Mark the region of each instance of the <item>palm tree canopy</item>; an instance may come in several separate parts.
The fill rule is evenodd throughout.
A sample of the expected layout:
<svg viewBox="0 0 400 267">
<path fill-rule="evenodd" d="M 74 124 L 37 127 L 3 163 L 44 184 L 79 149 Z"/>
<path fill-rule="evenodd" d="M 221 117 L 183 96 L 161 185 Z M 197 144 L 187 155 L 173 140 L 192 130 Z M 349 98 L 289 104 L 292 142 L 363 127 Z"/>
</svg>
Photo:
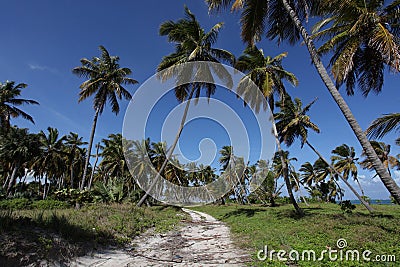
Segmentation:
<svg viewBox="0 0 400 267">
<path fill-rule="evenodd" d="M 28 84 L 20 83 L 16 85 L 14 81 L 7 81 L 4 83 L 0 83 L 0 109 L 1 127 L 9 127 L 9 121 L 10 117 L 15 118 L 21 116 L 21 117 L 34 123 L 33 117 L 17 107 L 26 104 L 36 105 L 40 104 L 36 101 L 27 99 L 18 98 L 21 94 L 21 89 L 26 88 Z"/>
<path fill-rule="evenodd" d="M 175 43 L 175 51 L 167 56 L 164 56 L 157 68 L 157 71 L 162 71 L 174 66 L 184 63 L 200 61 L 217 62 L 225 62 L 229 64 L 233 64 L 235 59 L 231 53 L 225 50 L 213 47 L 217 40 L 219 32 L 223 25 L 223 22 L 215 24 L 208 33 L 201 27 L 194 14 L 185 6 L 185 18 L 180 19 L 176 22 L 172 21 L 167 21 L 161 24 L 159 31 L 160 36 L 167 36 L 169 42 Z M 195 98 L 197 99 L 200 95 L 201 88 L 205 88 L 207 97 L 209 97 L 215 92 L 216 86 L 212 83 L 194 83 L 189 85 L 187 84 L 179 86 L 175 89 L 176 98 L 180 101 L 183 101 L 190 95 L 189 88 L 195 88 Z M 229 73 L 222 67 L 217 68 L 215 65 L 211 65 L 215 74 L 223 81 L 226 82 L 227 87 L 231 89 L 233 82 Z M 179 79 L 173 71 L 162 72 L 161 80 L 166 80 L 170 78 L 176 78 L 178 84 L 182 84 Z M 200 75 L 212 78 L 211 69 L 201 69 Z M 184 70 L 187 72 L 182 74 L 186 77 L 192 77 L 195 70 Z"/>
<path fill-rule="evenodd" d="M 331 69 L 334 77 L 339 87 L 345 82 L 348 95 L 353 95 L 356 84 L 365 97 L 372 91 L 378 94 L 382 89 L 384 77 L 384 70 L 386 66 L 396 72 L 400 71 L 400 56 L 399 47 L 400 43 L 399 39 L 400 29 L 399 21 L 400 17 L 399 9 L 400 5 L 400 1 L 394 1 L 389 5 L 385 5 L 384 0 L 368 0 L 364 1 L 354 0 L 324 0 L 319 3 L 319 14 L 325 17 L 315 25 L 313 30 L 314 38 L 326 40 L 319 49 L 320 54 L 325 54 L 329 52 L 333 52 L 330 62 Z"/>
<path fill-rule="evenodd" d="M 320 132 L 318 126 L 312 122 L 311 123 L 310 117 L 306 114 L 310 109 L 316 100 L 313 101 L 304 107 L 303 106 L 302 102 L 299 98 L 295 98 L 294 103 L 288 95 L 284 100 L 277 102 L 276 104 L 281 110 L 273 115 L 276 121 L 276 125 L 280 141 L 284 143 L 289 146 L 292 145 L 296 138 L 301 137 L 301 147 L 306 143 L 308 135 L 308 128 L 318 133 Z"/>
<path fill-rule="evenodd" d="M 400 156 L 399 154 L 397 159 L 396 157 L 390 155 L 391 150 L 391 146 L 383 142 L 371 141 L 370 141 L 372 146 L 385 167 L 388 169 L 391 168 L 395 168 L 400 169 Z M 360 162 L 361 166 L 365 169 L 373 169 L 371 162 L 368 158 L 367 158 Z M 361 155 L 365 157 L 365 152 Z"/>
<path fill-rule="evenodd" d="M 102 112 L 108 100 L 114 113 L 118 114 L 120 109 L 118 102 L 118 100 L 123 98 L 130 100 L 132 96 L 129 92 L 123 85 L 129 85 L 139 83 L 135 80 L 128 77 L 132 72 L 129 68 L 121 68 L 118 63 L 120 57 L 116 56 L 111 56 L 104 46 L 99 46 L 101 53 L 101 57 L 94 57 L 90 60 L 86 58 L 81 58 L 81 66 L 76 67 L 71 71 L 78 76 L 88 78 L 88 79 L 80 85 L 81 90 L 79 94 L 79 103 L 94 94 L 94 100 L 93 105 L 94 109 L 99 111 L 100 115 Z"/>
<path fill-rule="evenodd" d="M 242 10 L 240 22 L 242 27 L 241 36 L 243 40 L 250 45 L 261 40 L 263 34 L 266 33 L 266 37 L 272 40 L 276 39 L 278 43 L 282 42 L 284 40 L 288 40 L 290 44 L 296 43 L 300 38 L 300 34 L 295 25 L 286 11 L 281 1 L 249 0 L 206 0 L 210 10 L 214 10 L 219 11 L 224 8 L 231 6 L 231 10 Z M 300 20 L 304 20 L 308 18 L 309 13 L 313 6 L 313 1 L 308 0 L 300 1 L 296 1 L 290 0 L 289 3 L 297 13 Z"/>
<path fill-rule="evenodd" d="M 257 46 L 252 47 L 248 46 L 245 50 L 242 56 L 239 57 L 234 67 L 247 74 L 239 83 L 237 91 L 238 94 L 243 96 L 246 103 L 250 103 L 251 107 L 255 107 L 257 113 L 260 109 L 260 105 L 264 102 L 256 97 L 260 95 L 248 91 L 251 86 L 249 86 L 250 80 L 254 82 L 261 91 L 263 96 L 268 99 L 272 111 L 274 107 L 274 95 L 277 94 L 282 99 L 285 94 L 287 94 L 283 81 L 289 81 L 294 86 L 298 86 L 298 81 L 295 75 L 283 68 L 282 63 L 283 58 L 287 56 L 287 53 L 282 53 L 273 58 L 269 56 L 265 56 L 263 50 L 256 47 Z"/>
<path fill-rule="evenodd" d="M 371 138 L 375 138 L 379 139 L 383 137 L 388 133 L 394 130 L 394 131 L 399 132 L 400 130 L 400 113 L 392 113 L 390 114 L 385 114 L 385 115 L 374 120 L 371 124 L 367 129 L 366 132 L 367 132 L 367 136 Z M 396 144 L 400 145 L 400 138 L 396 139 Z"/>
<path fill-rule="evenodd" d="M 342 144 L 342 145 L 335 148 L 332 152 L 334 154 L 331 158 L 333 165 L 338 172 L 343 173 L 343 179 L 347 179 L 351 176 L 355 179 L 357 179 L 357 174 L 358 172 L 356 163 L 357 163 L 358 158 L 356 157 L 356 153 L 354 147 L 350 147 L 346 144 Z"/>
</svg>

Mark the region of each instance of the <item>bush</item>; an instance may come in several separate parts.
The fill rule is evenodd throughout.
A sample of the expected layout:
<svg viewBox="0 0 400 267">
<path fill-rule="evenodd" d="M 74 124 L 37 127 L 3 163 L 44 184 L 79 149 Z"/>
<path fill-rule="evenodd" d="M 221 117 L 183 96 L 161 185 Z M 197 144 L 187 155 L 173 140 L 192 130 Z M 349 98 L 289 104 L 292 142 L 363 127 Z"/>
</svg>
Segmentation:
<svg viewBox="0 0 400 267">
<path fill-rule="evenodd" d="M 340 206 L 342 211 L 348 213 L 352 213 L 352 211 L 357 207 L 353 204 L 352 204 L 350 200 L 345 200 L 347 201 L 343 201 L 339 203 Z"/>
<path fill-rule="evenodd" d="M 60 209 L 69 208 L 70 206 L 69 204 L 63 201 L 55 200 L 37 200 L 39 201 L 35 201 L 31 204 L 31 208 L 38 209 L 48 210 L 49 209 Z"/>
<path fill-rule="evenodd" d="M 74 206 L 78 204 L 88 203 L 92 203 L 94 201 L 93 196 L 91 192 L 87 190 L 83 190 L 81 191 L 77 189 L 64 189 L 54 192 L 54 197 L 56 200 L 65 201 Z"/>
<path fill-rule="evenodd" d="M 0 209 L 7 210 L 12 210 L 29 209 L 31 204 L 31 202 L 29 199 L 23 198 L 16 198 L 12 199 L 4 200 L 0 201 Z"/>
</svg>

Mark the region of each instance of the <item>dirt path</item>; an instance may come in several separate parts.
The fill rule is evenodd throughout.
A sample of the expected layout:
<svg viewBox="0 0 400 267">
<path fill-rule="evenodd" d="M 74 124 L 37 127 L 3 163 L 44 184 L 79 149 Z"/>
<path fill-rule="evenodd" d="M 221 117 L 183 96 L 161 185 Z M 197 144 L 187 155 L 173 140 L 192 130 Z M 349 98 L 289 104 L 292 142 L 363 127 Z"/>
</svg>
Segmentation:
<svg viewBox="0 0 400 267">
<path fill-rule="evenodd" d="M 116 266 L 144 267 L 151 266 L 245 266 L 246 262 L 249 258 L 246 253 L 235 248 L 232 243 L 230 238 L 229 229 L 226 225 L 207 214 L 187 209 L 182 209 L 192 217 L 191 221 L 185 223 L 181 229 L 163 234 L 155 234 L 150 231 L 140 236 L 134 240 L 132 250 L 104 250 L 93 255 L 77 258 L 72 264 L 72 266 L 91 266 L 95 267 Z"/>
</svg>

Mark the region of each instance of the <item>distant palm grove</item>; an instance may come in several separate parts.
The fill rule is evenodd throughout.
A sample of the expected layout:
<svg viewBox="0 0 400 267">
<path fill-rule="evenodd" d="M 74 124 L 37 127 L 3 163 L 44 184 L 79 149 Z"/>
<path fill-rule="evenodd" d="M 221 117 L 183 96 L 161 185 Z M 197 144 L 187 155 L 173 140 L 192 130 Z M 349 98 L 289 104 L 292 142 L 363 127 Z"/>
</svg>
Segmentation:
<svg viewBox="0 0 400 267">
<path fill-rule="evenodd" d="M 235 10 L 241 15 L 241 38 L 248 45 L 242 55 L 235 56 L 229 51 L 215 47 L 223 23 L 216 24 L 208 31 L 202 28 L 195 15 L 185 6 L 185 18 L 161 23 L 159 34 L 175 45 L 172 53 L 161 58 L 156 70 L 161 71 L 187 62 L 206 61 L 225 63 L 241 71 L 246 75 L 239 83 L 237 92 L 246 95 L 250 80 L 258 86 L 274 114 L 273 125 L 277 148 L 272 163 L 263 158 L 254 164 L 249 164 L 234 154 L 234 148 L 227 144 L 219 150 L 219 169 L 192 163 L 183 166 L 173 153 L 186 119 L 187 111 L 202 91 L 210 98 L 218 88 L 210 83 L 192 83 L 174 88 L 176 99 L 187 104 L 174 143 L 155 142 L 149 139 L 133 141 L 127 145 L 138 170 L 145 169 L 143 155 L 147 152 L 153 165 L 162 177 L 175 184 L 186 186 L 201 186 L 214 181 L 229 168 L 230 161 L 243 170 L 242 175 L 228 174 L 232 187 L 217 203 L 236 202 L 243 204 L 259 203 L 274 206 L 283 201 L 291 204 L 299 215 L 305 214 L 297 202 L 342 202 L 344 194 L 351 191 L 371 213 L 368 194 L 362 187 L 358 173 L 359 168 L 370 170 L 372 176 L 379 177 L 391 196 L 393 203 L 400 204 L 400 189 L 393 178 L 393 170 L 400 170 L 400 155 L 391 154 L 391 145 L 378 140 L 388 133 L 400 131 L 400 113 L 385 114 L 370 123 L 369 129 L 362 129 L 338 90 L 341 86 L 349 96 L 359 89 L 366 98 L 371 92 L 379 93 L 383 90 L 384 72 L 387 68 L 397 74 L 400 70 L 400 2 L 341 0 L 320 1 L 206 0 L 211 13 Z M 120 112 L 120 102 L 132 99 L 133 86 L 139 82 L 130 77 L 133 71 L 119 65 L 119 57 L 113 55 L 101 45 L 99 57 L 83 58 L 71 72 L 83 81 L 77 91 L 77 102 L 83 105 L 92 99 L 93 114 L 91 131 L 87 139 L 72 131 L 62 136 L 57 129 L 49 127 L 35 134 L 12 123 L 13 119 L 19 117 L 34 123 L 34 118 L 24 111 L 24 105 L 40 105 L 34 100 L 24 98 L 24 90 L 29 90 L 28 84 L 5 80 L 0 85 L 0 198 L 52 199 L 66 201 L 78 207 L 82 204 L 92 202 L 118 202 L 129 201 L 138 205 L 158 203 L 138 186 L 136 177 L 130 174 L 124 154 L 123 137 L 120 133 L 111 133 L 99 143 L 93 143 L 98 120 L 108 105 L 117 116 Z M 363 149 L 359 155 L 349 143 L 331 148 L 331 155 L 322 155 L 309 138 L 308 132 L 320 133 L 320 129 L 307 114 L 318 101 L 303 103 L 301 99 L 289 95 L 285 88 L 285 82 L 296 86 L 301 79 L 285 68 L 283 63 L 287 53 L 267 56 L 257 44 L 262 38 L 292 44 L 304 43 L 321 80 L 340 109 Z M 318 159 L 314 162 L 303 162 L 297 170 L 292 162 L 302 160 L 290 156 L 290 152 L 282 147 L 299 145 L 316 153 Z M 305 27 L 310 16 L 320 19 L 309 33 Z M 257 177 L 265 178 L 261 186 L 256 189 L 249 187 L 251 180 Z M 260 99 L 248 99 L 255 109 L 260 105 Z M 322 57 L 330 55 L 329 66 L 323 66 Z M 393 145 L 400 146 L 400 137 L 393 141 Z M 231 89 L 232 83 L 228 80 L 225 87 Z M 321 47 L 316 47 L 316 39 Z"/>
</svg>

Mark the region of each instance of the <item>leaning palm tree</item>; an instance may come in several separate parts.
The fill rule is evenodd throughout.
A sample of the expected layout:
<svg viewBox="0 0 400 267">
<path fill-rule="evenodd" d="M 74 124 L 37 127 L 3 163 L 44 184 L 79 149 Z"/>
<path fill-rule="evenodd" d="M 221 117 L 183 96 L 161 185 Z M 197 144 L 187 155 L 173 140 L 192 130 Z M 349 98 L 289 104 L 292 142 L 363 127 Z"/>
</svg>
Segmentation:
<svg viewBox="0 0 400 267">
<path fill-rule="evenodd" d="M 130 85 L 138 83 L 136 80 L 126 77 L 133 72 L 128 68 L 121 68 L 118 63 L 120 57 L 116 56 L 111 56 L 104 46 L 100 46 L 101 57 L 94 57 L 90 60 L 86 58 L 81 58 L 81 66 L 76 67 L 71 71 L 78 76 L 88 78 L 88 79 L 80 85 L 79 102 L 84 100 L 93 95 L 94 95 L 93 106 L 95 112 L 87 153 L 82 180 L 80 186 L 81 190 L 85 187 L 87 170 L 88 168 L 98 117 L 102 113 L 107 102 L 108 101 L 111 106 L 113 113 L 118 114 L 120 109 L 118 99 L 125 99 L 130 100 L 132 96 L 129 92 L 123 85 Z"/>
<path fill-rule="evenodd" d="M 394 130 L 394 131 L 399 132 L 400 130 L 400 113 L 392 113 L 390 114 L 385 114 L 385 115 L 374 120 L 371 124 L 366 130 L 367 134 L 370 138 L 374 138 L 379 139 L 383 137 L 388 133 Z M 395 140 L 397 145 L 400 145 L 400 137 Z"/>
<path fill-rule="evenodd" d="M 363 195 L 365 194 L 358 179 L 358 170 L 357 165 L 358 157 L 357 159 L 354 147 L 350 147 L 345 144 L 342 145 L 337 147 L 331 152 L 334 154 L 331 158 L 334 168 L 343 175 L 343 178 L 347 180 L 351 176 L 356 181 Z"/>
<path fill-rule="evenodd" d="M 167 21 L 161 24 L 159 31 L 160 35 L 168 37 L 168 41 L 176 44 L 174 52 L 164 57 L 156 69 L 161 73 L 161 80 L 164 81 L 174 78 L 178 80 L 173 71 L 164 71 L 162 70 L 173 69 L 184 63 L 201 61 L 210 62 L 226 62 L 230 64 L 234 63 L 234 57 L 230 52 L 213 47 L 217 40 L 219 32 L 224 23 L 218 23 L 212 27 L 208 33 L 201 27 L 194 14 L 185 6 L 185 18 L 181 19 L 176 22 L 171 21 Z M 146 194 L 142 198 L 136 205 L 141 206 L 161 176 L 176 146 L 184 126 L 190 103 L 193 97 L 198 98 L 202 89 L 205 89 L 206 96 L 209 97 L 215 93 L 216 87 L 214 83 L 206 83 L 196 82 L 177 86 L 175 89 L 175 95 L 178 101 L 183 102 L 187 101 L 185 108 L 177 134 L 174 141 L 166 154 L 166 157 L 153 182 L 147 190 Z M 226 82 L 228 88 L 232 87 L 233 82 L 229 74 L 224 68 L 218 68 L 218 70 L 214 69 L 215 73 Z M 211 70 L 207 69 L 201 74 L 209 76 Z M 189 76 L 194 75 L 191 72 Z"/>
<path fill-rule="evenodd" d="M 261 95 L 248 92 L 250 82 L 254 82 L 261 91 L 263 96 L 269 103 L 271 110 L 274 110 L 274 98 L 277 94 L 281 100 L 287 93 L 283 81 L 289 81 L 292 85 L 296 86 L 298 81 L 294 74 L 284 69 L 282 65 L 282 60 L 288 53 L 283 53 L 273 58 L 264 55 L 264 51 L 254 46 L 246 48 L 243 55 L 239 57 L 235 65 L 236 68 L 246 73 L 239 83 L 237 91 L 244 99 L 248 103 L 258 112 L 263 99 L 255 99 Z M 278 150 L 283 168 L 283 176 L 291 202 L 298 214 L 302 215 L 303 212 L 295 200 L 292 190 L 290 181 L 288 167 L 286 164 L 283 151 L 280 144 L 276 130 L 275 121 L 272 119 L 273 131 L 275 136 Z"/>
<path fill-rule="evenodd" d="M 301 138 L 301 148 L 305 144 L 325 162 L 335 174 L 337 174 L 356 196 L 371 213 L 373 210 L 368 204 L 347 181 L 347 178 L 343 177 L 338 170 L 329 163 L 316 149 L 307 139 L 308 137 L 308 128 L 319 134 L 320 131 L 317 125 L 310 121 L 310 117 L 306 114 L 310 109 L 316 100 L 313 101 L 304 107 L 301 100 L 297 98 L 293 102 L 288 95 L 285 101 L 277 102 L 277 106 L 281 109 L 278 113 L 274 114 L 274 117 L 277 122 L 276 124 L 279 135 L 280 141 L 285 143 L 287 146 L 291 146 L 297 138 Z"/>
<path fill-rule="evenodd" d="M 10 128 L 10 118 L 13 117 L 13 118 L 21 116 L 21 117 L 30 121 L 34 123 L 33 117 L 17 107 L 26 104 L 31 104 L 38 105 L 39 103 L 33 100 L 19 98 L 22 89 L 27 87 L 27 84 L 21 83 L 15 85 L 15 81 L 7 81 L 4 83 L 0 83 L 0 127 L 6 130 Z"/>
<path fill-rule="evenodd" d="M 315 46 L 312 38 L 304 26 L 303 23 L 307 20 L 310 10 L 318 10 L 320 2 L 306 1 L 277 0 L 273 1 L 256 0 L 206 0 L 209 6 L 210 10 L 220 10 L 233 4 L 232 8 L 237 10 L 242 9 L 241 17 L 242 31 L 242 37 L 244 41 L 252 45 L 259 40 L 264 32 L 267 32 L 267 37 L 271 39 L 277 39 L 278 41 L 287 40 L 292 44 L 296 42 L 301 36 L 307 48 L 314 66 L 329 92 L 341 111 L 354 133 L 366 154 L 383 183 L 393 197 L 400 203 L 400 187 L 397 185 L 379 159 L 364 132 L 351 111 L 349 107 L 335 85 L 321 59 Z M 398 11 L 396 14 L 398 3 L 394 2 L 391 6 L 393 15 L 389 25 L 397 35 L 399 32 L 398 27 Z M 375 43 L 383 47 L 390 47 L 394 49 L 395 53 L 398 53 L 398 45 L 397 47 L 385 42 L 385 37 Z M 342 2 L 338 1 L 332 1 L 339 4 L 338 12 L 350 2 L 356 0 L 349 0 Z M 379 62 L 380 54 L 369 57 L 375 62 Z M 379 27 L 387 27 L 380 22 L 376 24 Z M 371 64 L 370 68 L 374 68 L 374 64 Z M 334 13 L 334 9 L 329 11 Z M 375 11 L 371 11 L 374 13 L 378 16 Z"/>
</svg>

